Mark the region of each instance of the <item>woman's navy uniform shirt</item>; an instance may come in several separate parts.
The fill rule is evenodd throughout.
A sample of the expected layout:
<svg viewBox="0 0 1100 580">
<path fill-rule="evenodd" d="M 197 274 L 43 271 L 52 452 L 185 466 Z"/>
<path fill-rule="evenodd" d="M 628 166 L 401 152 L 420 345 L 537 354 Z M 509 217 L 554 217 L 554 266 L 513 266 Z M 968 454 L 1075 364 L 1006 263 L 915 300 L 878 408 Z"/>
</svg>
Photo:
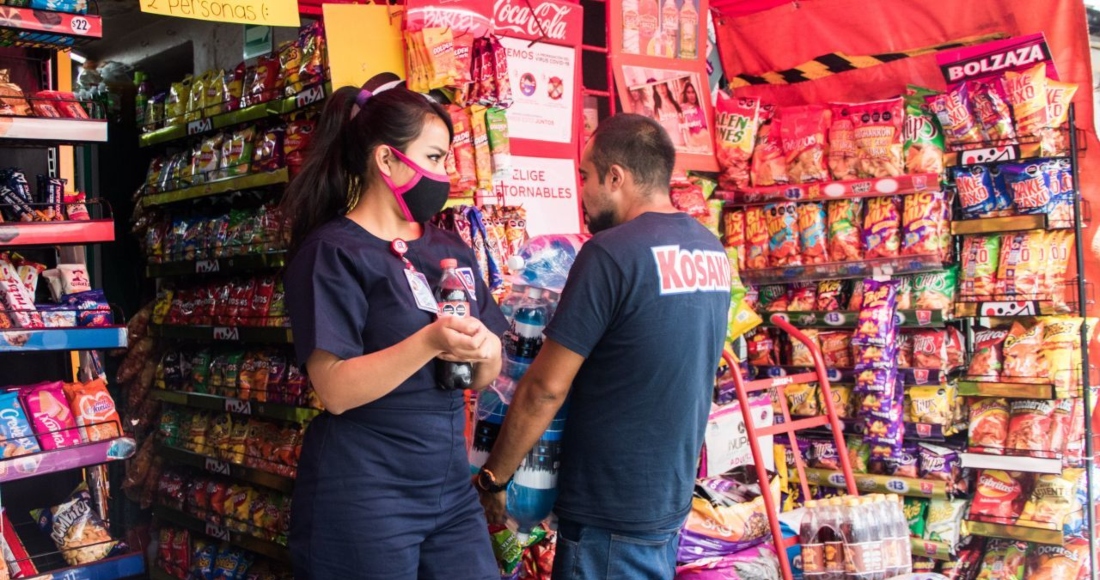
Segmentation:
<svg viewBox="0 0 1100 580">
<path fill-rule="evenodd" d="M 381 577 L 427 566 L 456 571 L 463 577 L 481 578 L 487 564 L 481 555 L 489 542 L 484 528 L 469 530 L 468 522 L 485 521 L 470 481 L 464 434 L 464 393 L 436 388 L 433 360 L 387 395 L 338 416 L 323 412 L 307 429 L 295 487 L 290 541 L 297 572 L 303 577 L 364 577 L 364 568 Z M 391 347 L 433 322 L 434 315 L 418 308 L 404 273 L 405 265 L 390 249 L 392 241 L 379 238 L 343 216 L 314 231 L 299 248 L 285 275 L 286 298 L 299 362 L 303 365 L 316 348 L 345 360 Z M 498 336 L 506 330 L 506 321 L 478 274 L 473 252 L 454 234 L 426 225 L 422 237 L 408 242 L 407 258 L 434 289 L 442 275 L 440 260 L 451 257 L 474 274 L 476 302 L 470 311 Z M 440 531 L 467 528 L 435 549 Z M 464 559 L 455 560 L 448 554 L 465 551 Z M 486 561 L 495 569 L 490 550 Z"/>
</svg>

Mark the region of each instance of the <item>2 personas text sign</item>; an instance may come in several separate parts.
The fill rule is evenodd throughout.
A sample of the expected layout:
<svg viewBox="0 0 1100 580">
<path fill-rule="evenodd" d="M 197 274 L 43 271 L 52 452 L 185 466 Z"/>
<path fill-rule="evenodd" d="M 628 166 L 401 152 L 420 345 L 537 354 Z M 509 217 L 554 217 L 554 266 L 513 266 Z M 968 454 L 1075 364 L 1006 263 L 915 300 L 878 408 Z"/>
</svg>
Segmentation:
<svg viewBox="0 0 1100 580">
<path fill-rule="evenodd" d="M 218 22 L 274 26 L 298 27 L 300 23 L 297 0 L 140 0 L 141 12 Z"/>
</svg>

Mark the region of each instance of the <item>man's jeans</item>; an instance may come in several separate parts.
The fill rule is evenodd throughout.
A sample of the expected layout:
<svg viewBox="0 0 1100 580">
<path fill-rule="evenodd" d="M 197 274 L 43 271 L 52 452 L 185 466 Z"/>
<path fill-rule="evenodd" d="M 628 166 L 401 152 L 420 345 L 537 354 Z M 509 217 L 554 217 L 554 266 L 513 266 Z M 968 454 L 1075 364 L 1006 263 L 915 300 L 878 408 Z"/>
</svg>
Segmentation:
<svg viewBox="0 0 1100 580">
<path fill-rule="evenodd" d="M 556 554 L 553 567 L 553 580 L 672 580 L 675 575 L 675 565 L 680 531 L 680 527 L 646 532 L 623 532 L 579 524 L 566 520 L 559 520 Z"/>
</svg>

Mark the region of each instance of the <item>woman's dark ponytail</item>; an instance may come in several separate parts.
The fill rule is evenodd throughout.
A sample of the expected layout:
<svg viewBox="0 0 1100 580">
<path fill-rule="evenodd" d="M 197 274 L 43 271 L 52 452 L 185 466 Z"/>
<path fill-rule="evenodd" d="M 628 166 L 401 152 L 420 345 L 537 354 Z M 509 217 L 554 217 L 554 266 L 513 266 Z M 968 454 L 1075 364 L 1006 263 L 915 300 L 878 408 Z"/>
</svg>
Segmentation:
<svg viewBox="0 0 1100 580">
<path fill-rule="evenodd" d="M 314 131 L 300 172 L 289 185 L 282 202 L 283 215 L 289 218 L 291 248 L 295 250 L 312 230 L 347 211 L 348 194 L 352 186 L 352 178 L 343 166 L 339 152 L 345 126 L 348 122 L 359 91 L 352 87 L 344 87 L 334 92 L 326 104 Z"/>
<path fill-rule="evenodd" d="M 449 114 L 441 105 L 401 86 L 374 94 L 357 108 L 362 90 L 354 87 L 343 87 L 334 92 L 326 104 L 312 136 L 301 171 L 288 186 L 281 205 L 283 213 L 289 220 L 291 253 L 295 251 L 312 231 L 347 212 L 370 179 L 369 159 L 379 145 L 388 145 L 404 152 L 409 144 L 419 136 L 427 117 L 436 116 L 444 121 L 453 138 L 453 129 Z"/>
</svg>

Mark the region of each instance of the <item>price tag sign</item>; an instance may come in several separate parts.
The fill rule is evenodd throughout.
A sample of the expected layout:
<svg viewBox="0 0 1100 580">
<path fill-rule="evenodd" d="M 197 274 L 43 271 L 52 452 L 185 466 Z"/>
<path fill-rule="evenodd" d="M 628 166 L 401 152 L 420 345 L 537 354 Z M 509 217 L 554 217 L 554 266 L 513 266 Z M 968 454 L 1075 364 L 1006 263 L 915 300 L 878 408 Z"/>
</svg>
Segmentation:
<svg viewBox="0 0 1100 580">
<path fill-rule="evenodd" d="M 220 271 L 220 264 L 218 260 L 200 260 L 195 262 L 196 266 L 195 270 L 197 274 L 216 273 Z"/>
<path fill-rule="evenodd" d="M 230 467 L 228 463 L 217 459 L 208 457 L 205 461 L 205 469 L 209 472 L 220 475 L 229 476 L 230 474 Z"/>
<path fill-rule="evenodd" d="M 234 398 L 227 398 L 225 401 L 225 411 L 231 413 L 247 415 L 252 415 L 251 401 Z"/>
<path fill-rule="evenodd" d="M 297 94 L 295 98 L 295 103 L 297 108 L 302 108 L 321 101 L 324 100 L 325 96 L 323 85 L 316 85 Z"/>
<path fill-rule="evenodd" d="M 893 493 L 902 494 L 907 493 L 911 487 L 904 481 L 899 479 L 889 479 L 885 484 L 886 489 Z"/>
<path fill-rule="evenodd" d="M 1018 159 L 1019 155 L 1018 149 L 1014 146 L 1007 146 L 1003 147 L 995 147 L 971 150 L 960 153 L 960 164 L 965 166 L 970 165 L 1010 161 Z"/>
<path fill-rule="evenodd" d="M 239 329 L 236 327 L 215 327 L 213 330 L 213 339 L 220 341 L 236 341 L 240 340 L 239 333 Z"/>
<path fill-rule="evenodd" d="M 205 118 L 195 121 L 189 122 L 187 126 L 187 135 L 195 135 L 210 131 L 213 129 L 211 118 Z"/>
<path fill-rule="evenodd" d="M 71 20 L 70 27 L 73 33 L 79 35 L 88 35 L 91 29 L 91 25 L 87 18 L 80 16 L 73 16 Z"/>
<path fill-rule="evenodd" d="M 829 312 L 825 314 L 824 320 L 827 325 L 832 326 L 839 326 L 844 324 L 845 319 L 844 315 L 839 312 Z"/>
<path fill-rule="evenodd" d="M 205 528 L 205 533 L 209 536 L 224 541 L 230 541 L 230 536 L 228 530 L 220 526 L 207 522 Z"/>
<path fill-rule="evenodd" d="M 846 482 L 843 473 L 834 473 L 829 475 L 828 480 L 831 484 L 838 487 L 842 487 L 846 486 Z"/>
</svg>

